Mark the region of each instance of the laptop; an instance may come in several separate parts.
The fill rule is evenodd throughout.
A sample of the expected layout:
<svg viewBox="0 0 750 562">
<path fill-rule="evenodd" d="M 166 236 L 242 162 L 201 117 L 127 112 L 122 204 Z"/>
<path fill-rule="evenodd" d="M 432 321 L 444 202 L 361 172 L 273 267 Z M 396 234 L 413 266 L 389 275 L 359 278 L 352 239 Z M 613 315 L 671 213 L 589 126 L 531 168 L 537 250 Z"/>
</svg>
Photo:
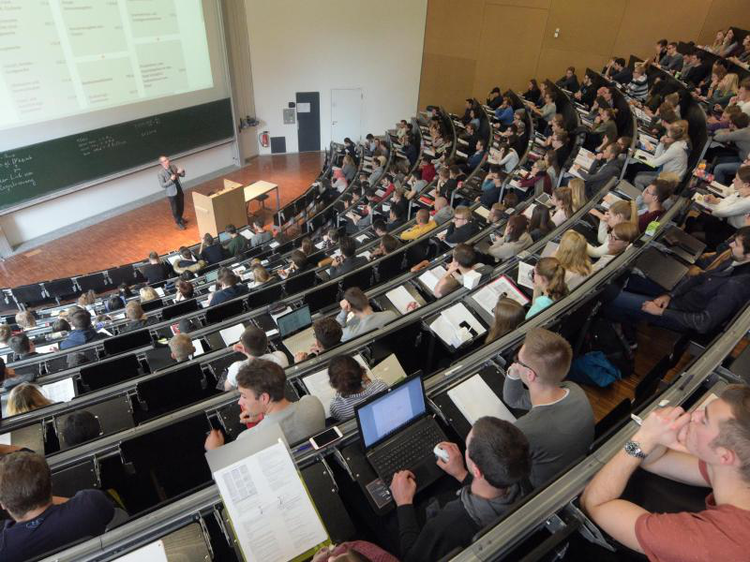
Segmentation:
<svg viewBox="0 0 750 562">
<path fill-rule="evenodd" d="M 635 266 L 640 270 L 650 279 L 655 282 L 668 291 L 671 291 L 686 274 L 689 268 L 674 258 L 666 255 L 654 248 L 649 247 L 636 259 Z"/>
<path fill-rule="evenodd" d="M 312 325 L 312 322 L 309 305 L 305 305 L 297 309 L 278 317 L 276 321 L 279 331 L 280 337 L 285 338 L 303 330 Z"/>
<path fill-rule="evenodd" d="M 676 226 L 672 226 L 666 233 L 663 239 L 666 245 L 677 255 L 692 265 L 706 248 L 706 244 L 686 233 Z"/>
<path fill-rule="evenodd" d="M 416 476 L 417 492 L 431 484 L 443 475 L 443 471 L 437 466 L 433 450 L 438 443 L 447 440 L 445 434 L 427 410 L 422 380 L 419 375 L 413 375 L 383 392 L 369 399 L 356 407 L 355 411 L 358 427 L 366 458 L 385 485 L 389 486 L 394 474 L 401 470 L 409 470 Z"/>
</svg>

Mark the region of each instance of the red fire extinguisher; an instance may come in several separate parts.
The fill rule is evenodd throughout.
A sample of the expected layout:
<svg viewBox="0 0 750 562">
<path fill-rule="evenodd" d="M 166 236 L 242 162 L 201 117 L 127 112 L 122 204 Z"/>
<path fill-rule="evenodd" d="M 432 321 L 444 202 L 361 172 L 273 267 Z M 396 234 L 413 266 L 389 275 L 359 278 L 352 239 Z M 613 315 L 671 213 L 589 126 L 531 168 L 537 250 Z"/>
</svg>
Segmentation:
<svg viewBox="0 0 750 562">
<path fill-rule="evenodd" d="M 270 144 L 270 136 L 268 131 L 264 131 L 259 134 L 259 142 L 262 147 L 268 147 Z"/>
</svg>

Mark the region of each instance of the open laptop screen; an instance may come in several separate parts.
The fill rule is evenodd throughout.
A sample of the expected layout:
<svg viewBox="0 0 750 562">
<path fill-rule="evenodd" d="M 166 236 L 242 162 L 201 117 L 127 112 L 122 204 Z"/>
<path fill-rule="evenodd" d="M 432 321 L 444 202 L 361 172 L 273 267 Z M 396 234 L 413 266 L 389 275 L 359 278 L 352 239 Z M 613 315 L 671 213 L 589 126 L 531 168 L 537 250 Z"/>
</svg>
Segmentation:
<svg viewBox="0 0 750 562">
<path fill-rule="evenodd" d="M 394 386 L 385 394 L 368 401 L 356 409 L 356 413 L 358 424 L 365 448 L 370 448 L 396 431 L 424 414 L 426 410 L 422 381 L 419 376 L 413 376 Z"/>
<path fill-rule="evenodd" d="M 310 310 L 309 306 L 304 306 L 298 309 L 297 309 L 292 312 L 279 317 L 277 321 L 280 337 L 282 338 L 306 328 L 312 324 Z"/>
</svg>

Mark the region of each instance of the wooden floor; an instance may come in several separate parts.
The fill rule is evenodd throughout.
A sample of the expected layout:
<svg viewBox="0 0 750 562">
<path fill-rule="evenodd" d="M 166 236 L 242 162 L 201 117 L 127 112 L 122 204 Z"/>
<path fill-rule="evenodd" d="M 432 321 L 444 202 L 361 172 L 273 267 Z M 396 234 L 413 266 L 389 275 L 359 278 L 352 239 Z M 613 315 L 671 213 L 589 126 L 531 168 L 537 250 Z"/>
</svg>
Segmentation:
<svg viewBox="0 0 750 562">
<path fill-rule="evenodd" d="M 23 254 L 8 259 L 0 264 L 0 287 L 11 287 L 96 271 L 144 259 L 153 250 L 161 254 L 200 241 L 195 218 L 195 213 L 190 190 L 185 193 L 185 218 L 188 222 L 186 231 L 179 230 L 174 224 L 166 198 L 131 211 L 66 236 Z M 298 154 L 258 156 L 245 167 L 224 177 L 246 184 L 263 179 L 279 185 L 282 205 L 294 199 L 308 188 L 320 171 L 324 160 L 324 152 Z M 194 188 L 202 193 L 207 193 L 222 186 L 223 178 L 217 178 Z M 275 209 L 275 194 L 273 192 L 265 204 Z M 254 212 L 258 205 L 252 203 Z"/>
</svg>

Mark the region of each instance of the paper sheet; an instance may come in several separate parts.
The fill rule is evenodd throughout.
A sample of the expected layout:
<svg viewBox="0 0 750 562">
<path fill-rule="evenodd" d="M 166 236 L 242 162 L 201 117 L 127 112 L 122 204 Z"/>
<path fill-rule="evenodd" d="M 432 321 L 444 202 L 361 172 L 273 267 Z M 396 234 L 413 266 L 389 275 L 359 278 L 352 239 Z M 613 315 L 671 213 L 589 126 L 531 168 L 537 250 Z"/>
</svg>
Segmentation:
<svg viewBox="0 0 750 562">
<path fill-rule="evenodd" d="M 445 268 L 441 265 L 440 265 L 419 275 L 418 279 L 434 294 L 435 287 L 439 281 L 447 272 Z"/>
<path fill-rule="evenodd" d="M 478 206 L 474 211 L 476 214 L 480 216 L 486 220 L 488 219 L 490 212 L 489 210 L 482 206 Z"/>
<path fill-rule="evenodd" d="M 419 305 L 412 295 L 402 285 L 390 291 L 386 292 L 386 296 L 402 315 L 406 314 L 410 311 L 406 308 L 412 303 L 415 303 L 419 308 Z"/>
<path fill-rule="evenodd" d="M 518 302 L 522 305 L 526 305 L 529 301 L 513 284 L 507 277 L 503 275 L 476 292 L 472 297 L 474 301 L 492 316 L 494 316 L 494 309 L 498 300 L 504 296 Z"/>
<path fill-rule="evenodd" d="M 41 354 L 49 353 L 55 351 L 57 351 L 57 344 L 50 344 L 52 345 L 40 346 L 35 347 L 36 351 Z"/>
<path fill-rule="evenodd" d="M 251 229 L 246 229 L 239 232 L 244 237 L 249 240 L 253 235 L 254 234 Z"/>
<path fill-rule="evenodd" d="M 609 209 L 614 203 L 619 202 L 625 200 L 611 192 L 605 195 L 603 199 L 601 204 L 605 209 Z"/>
<path fill-rule="evenodd" d="M 115 559 L 115 562 L 168 562 L 168 558 L 165 549 L 163 541 L 161 540 L 149 544 L 125 555 Z"/>
<path fill-rule="evenodd" d="M 55 382 L 43 385 L 41 387 L 43 394 L 50 400 L 54 402 L 67 402 L 76 397 L 75 389 L 75 385 L 72 377 Z"/>
<path fill-rule="evenodd" d="M 537 204 L 535 203 L 530 203 L 523 212 L 522 214 L 528 218 L 530 220 L 532 217 L 533 212 Z"/>
<path fill-rule="evenodd" d="M 158 296 L 160 297 L 164 297 L 165 295 L 164 289 L 161 287 L 157 287 L 154 289 Z"/>
<path fill-rule="evenodd" d="M 523 262 L 519 262 L 518 266 L 518 270 L 517 283 L 522 286 L 526 287 L 533 290 L 534 286 L 533 282 L 534 266 L 530 264 Z"/>
<path fill-rule="evenodd" d="M 302 481 L 289 452 L 283 442 L 279 442 L 214 473 L 214 477 L 231 520 L 234 531 L 245 559 L 254 562 L 288 562 L 329 540 L 326 531 Z"/>
<path fill-rule="evenodd" d="M 476 332 L 476 337 L 480 336 L 487 332 L 484 327 L 469 311 L 463 303 L 459 303 L 447 309 L 443 310 L 434 322 L 430 326 L 434 333 L 440 337 L 446 344 L 457 347 L 474 337 L 469 330 L 461 326 L 464 321 Z"/>
<path fill-rule="evenodd" d="M 492 416 L 512 423 L 516 421 L 515 417 L 479 374 L 475 375 L 451 389 L 447 393 L 466 420 L 472 425 L 480 418 L 484 416 Z"/>
<path fill-rule="evenodd" d="M 231 346 L 238 342 L 241 336 L 245 329 L 245 326 L 241 323 L 234 326 L 220 330 L 220 335 L 226 346 Z"/>
<path fill-rule="evenodd" d="M 11 438 L 11 434 L 10 432 L 5 434 L 0 435 L 0 444 L 5 445 L 12 445 Z"/>
<path fill-rule="evenodd" d="M 199 356 L 205 353 L 205 349 L 204 348 L 201 340 L 199 339 L 194 339 L 193 338 L 192 343 L 195 349 L 195 353 L 192 355 L 195 357 Z"/>
</svg>

